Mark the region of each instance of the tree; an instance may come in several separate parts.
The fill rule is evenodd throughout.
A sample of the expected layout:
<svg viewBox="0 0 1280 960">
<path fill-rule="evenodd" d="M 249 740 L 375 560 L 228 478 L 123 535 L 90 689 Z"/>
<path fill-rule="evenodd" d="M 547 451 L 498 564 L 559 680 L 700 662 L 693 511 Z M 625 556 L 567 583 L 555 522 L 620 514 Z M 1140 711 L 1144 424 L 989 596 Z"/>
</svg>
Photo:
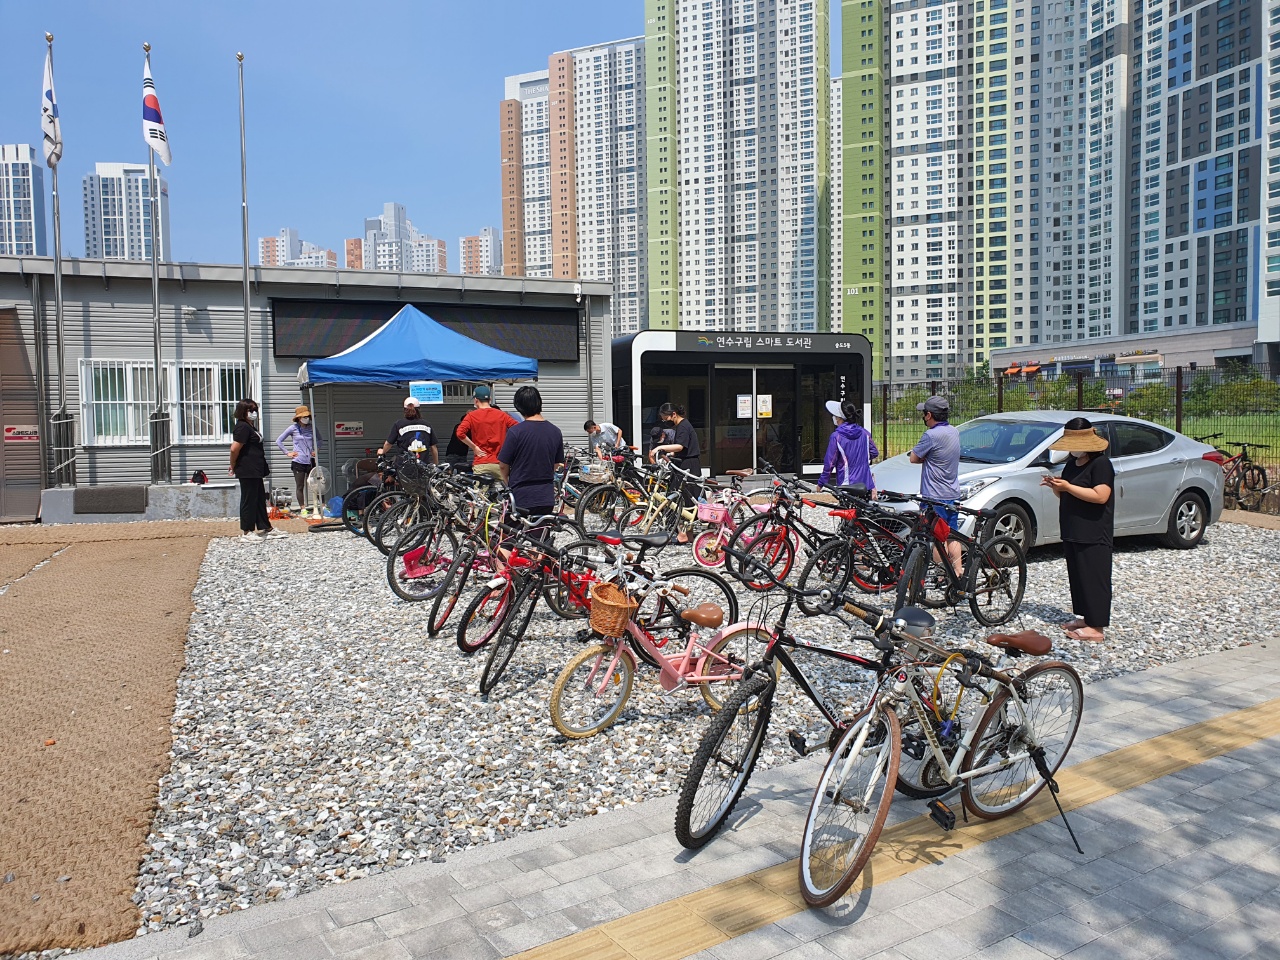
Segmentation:
<svg viewBox="0 0 1280 960">
<path fill-rule="evenodd" d="M 1142 385 L 1130 391 L 1125 398 L 1123 408 L 1125 414 L 1151 420 L 1167 419 L 1173 415 L 1174 401 L 1174 391 L 1161 381 Z"/>
</svg>

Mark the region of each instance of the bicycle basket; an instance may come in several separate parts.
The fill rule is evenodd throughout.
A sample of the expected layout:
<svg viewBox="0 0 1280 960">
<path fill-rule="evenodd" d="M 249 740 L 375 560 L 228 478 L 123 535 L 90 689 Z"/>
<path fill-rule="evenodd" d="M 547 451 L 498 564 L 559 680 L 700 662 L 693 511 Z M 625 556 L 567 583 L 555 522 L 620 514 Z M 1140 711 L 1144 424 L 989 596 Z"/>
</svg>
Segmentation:
<svg viewBox="0 0 1280 960">
<path fill-rule="evenodd" d="M 590 614 L 590 625 L 593 631 L 605 637 L 619 637 L 625 634 L 627 624 L 632 618 L 639 605 L 614 583 L 604 582 L 595 584 L 591 591 Z"/>
<path fill-rule="evenodd" d="M 429 481 L 431 473 L 428 465 L 413 457 L 404 457 L 397 463 L 396 476 L 399 487 L 406 492 L 415 496 L 427 496 L 429 492 Z"/>
<path fill-rule="evenodd" d="M 697 520 L 712 524 L 718 524 L 724 522 L 728 514 L 728 508 L 719 504 L 699 503 L 697 506 Z"/>
<path fill-rule="evenodd" d="M 582 466 L 579 471 L 580 479 L 585 482 L 592 484 L 612 482 L 614 478 L 612 470 L 605 463 L 597 461 Z"/>
</svg>

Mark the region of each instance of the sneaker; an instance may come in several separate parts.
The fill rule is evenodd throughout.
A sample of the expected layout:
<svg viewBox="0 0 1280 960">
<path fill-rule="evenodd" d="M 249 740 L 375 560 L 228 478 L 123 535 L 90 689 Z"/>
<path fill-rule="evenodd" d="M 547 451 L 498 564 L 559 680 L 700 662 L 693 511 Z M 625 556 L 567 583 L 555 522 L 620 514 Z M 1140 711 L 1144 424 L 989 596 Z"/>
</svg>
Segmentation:
<svg viewBox="0 0 1280 960">
<path fill-rule="evenodd" d="M 239 539 L 242 541 L 251 542 L 261 542 L 264 538 L 263 534 L 253 531 L 242 533 Z"/>
<path fill-rule="evenodd" d="M 272 528 L 266 532 L 263 536 L 268 539 L 276 539 L 288 537 L 288 533 L 282 529 L 276 528 Z"/>
</svg>

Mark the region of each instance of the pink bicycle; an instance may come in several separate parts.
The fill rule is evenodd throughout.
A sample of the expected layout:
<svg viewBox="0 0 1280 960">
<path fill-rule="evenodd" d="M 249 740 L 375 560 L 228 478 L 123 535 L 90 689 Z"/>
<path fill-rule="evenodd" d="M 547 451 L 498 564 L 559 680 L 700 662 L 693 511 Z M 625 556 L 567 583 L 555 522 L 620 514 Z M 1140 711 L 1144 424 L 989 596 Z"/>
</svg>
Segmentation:
<svg viewBox="0 0 1280 960">
<path fill-rule="evenodd" d="M 697 504 L 697 521 L 709 526 L 693 540 L 693 556 L 696 563 L 706 568 L 718 568 L 723 566 L 725 558 L 724 548 L 729 543 L 738 527 L 755 514 L 767 510 L 767 505 L 752 505 L 741 489 L 742 478 L 752 474 L 748 470 L 729 470 L 733 485 L 729 487 L 713 487 L 708 502 Z M 705 481 L 711 485 L 715 481 Z"/>
</svg>

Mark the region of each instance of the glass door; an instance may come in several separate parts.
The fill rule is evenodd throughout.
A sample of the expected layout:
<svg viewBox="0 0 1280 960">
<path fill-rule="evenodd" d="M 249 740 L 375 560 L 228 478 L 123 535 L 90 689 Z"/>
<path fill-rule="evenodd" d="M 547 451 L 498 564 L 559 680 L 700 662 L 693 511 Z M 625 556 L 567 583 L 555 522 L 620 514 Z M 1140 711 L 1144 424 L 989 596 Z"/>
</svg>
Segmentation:
<svg viewBox="0 0 1280 960">
<path fill-rule="evenodd" d="M 756 453 L 757 459 L 764 459 L 781 472 L 799 472 L 797 464 L 797 416 L 795 367 L 759 367 L 755 368 Z"/>
<path fill-rule="evenodd" d="M 714 474 L 722 474 L 731 469 L 754 469 L 756 462 L 754 438 L 754 369 L 750 367 L 717 366 L 715 370 L 712 435 L 710 468 Z"/>
</svg>

